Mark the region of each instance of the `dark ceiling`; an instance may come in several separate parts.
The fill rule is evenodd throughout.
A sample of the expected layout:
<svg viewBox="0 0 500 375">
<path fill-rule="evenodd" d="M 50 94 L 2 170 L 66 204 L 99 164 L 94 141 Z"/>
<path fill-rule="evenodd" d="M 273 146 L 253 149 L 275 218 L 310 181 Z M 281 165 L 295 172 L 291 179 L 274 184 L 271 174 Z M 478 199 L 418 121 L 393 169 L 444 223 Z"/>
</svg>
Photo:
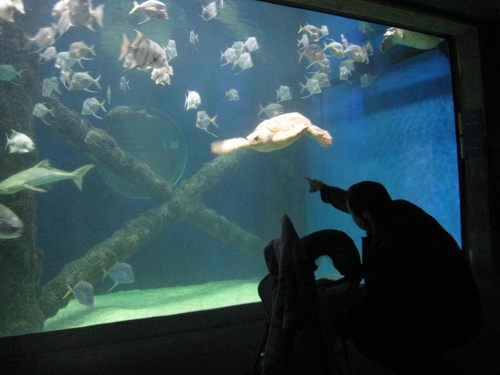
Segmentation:
<svg viewBox="0 0 500 375">
<path fill-rule="evenodd" d="M 498 22 L 500 18 L 500 0 L 402 0 L 411 3 L 415 3 L 424 5 L 427 7 L 432 7 L 440 10 L 457 14 L 467 17 L 479 20 L 485 20 Z M 397 1 L 393 1 L 392 2 L 397 3 Z"/>
</svg>

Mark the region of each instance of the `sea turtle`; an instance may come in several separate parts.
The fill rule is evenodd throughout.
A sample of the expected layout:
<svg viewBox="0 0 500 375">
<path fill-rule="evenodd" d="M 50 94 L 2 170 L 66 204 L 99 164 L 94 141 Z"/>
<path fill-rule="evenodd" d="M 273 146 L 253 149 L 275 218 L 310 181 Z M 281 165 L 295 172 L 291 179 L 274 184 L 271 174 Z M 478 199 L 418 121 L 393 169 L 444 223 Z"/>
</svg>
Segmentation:
<svg viewBox="0 0 500 375">
<path fill-rule="evenodd" d="M 384 52 L 388 49 L 395 44 L 400 44 L 406 46 L 411 47 L 422 50 L 428 50 L 434 48 L 444 40 L 444 39 L 432 35 L 424 34 L 413 31 L 392 27 L 391 27 L 386 30 L 385 37 L 382 42 L 381 47 L 381 52 Z"/>
<path fill-rule="evenodd" d="M 241 148 L 250 148 L 262 152 L 269 152 L 284 148 L 293 143 L 305 134 L 316 140 L 322 146 L 331 146 L 332 142 L 332 138 L 328 131 L 322 129 L 312 124 L 310 120 L 296 112 L 279 115 L 261 122 L 250 135 L 245 138 L 235 138 L 211 143 L 211 149 L 214 154 L 226 154 Z"/>
</svg>

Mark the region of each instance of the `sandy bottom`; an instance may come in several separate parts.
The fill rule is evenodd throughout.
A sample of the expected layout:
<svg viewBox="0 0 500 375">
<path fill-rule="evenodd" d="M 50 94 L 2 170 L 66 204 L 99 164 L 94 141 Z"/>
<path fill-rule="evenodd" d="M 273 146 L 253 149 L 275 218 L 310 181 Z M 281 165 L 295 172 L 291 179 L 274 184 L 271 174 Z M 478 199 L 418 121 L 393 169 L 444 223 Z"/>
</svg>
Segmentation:
<svg viewBox="0 0 500 375">
<path fill-rule="evenodd" d="M 94 299 L 94 307 L 89 307 L 82 305 L 75 299 L 71 300 L 66 308 L 59 311 L 57 315 L 45 321 L 44 331 L 48 331 L 81 327 L 105 323 L 183 313 L 248 303 L 259 302 L 257 287 L 261 279 L 253 279 L 251 280 L 236 280 L 211 282 L 200 285 L 141 290 L 123 291 L 101 295 L 96 295 Z"/>
</svg>

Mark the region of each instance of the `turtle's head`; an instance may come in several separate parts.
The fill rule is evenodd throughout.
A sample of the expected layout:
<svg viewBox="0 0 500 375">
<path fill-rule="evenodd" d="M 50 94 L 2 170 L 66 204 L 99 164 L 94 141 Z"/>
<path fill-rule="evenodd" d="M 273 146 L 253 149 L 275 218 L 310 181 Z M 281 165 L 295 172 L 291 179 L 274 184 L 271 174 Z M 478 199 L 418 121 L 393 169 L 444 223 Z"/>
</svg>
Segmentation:
<svg viewBox="0 0 500 375">
<path fill-rule="evenodd" d="M 247 136 L 246 138 L 251 146 L 254 145 L 262 144 L 267 143 L 271 140 L 269 134 L 263 134 L 263 132 L 254 132 Z"/>
</svg>

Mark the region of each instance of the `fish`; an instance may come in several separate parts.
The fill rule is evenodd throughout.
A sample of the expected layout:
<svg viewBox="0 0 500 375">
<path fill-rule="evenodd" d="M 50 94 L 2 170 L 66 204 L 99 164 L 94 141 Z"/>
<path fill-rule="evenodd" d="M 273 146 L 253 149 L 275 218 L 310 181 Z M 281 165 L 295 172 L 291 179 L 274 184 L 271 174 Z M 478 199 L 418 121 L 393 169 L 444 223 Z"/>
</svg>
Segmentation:
<svg viewBox="0 0 500 375">
<path fill-rule="evenodd" d="M 206 21 L 210 20 L 216 17 L 218 13 L 218 9 L 217 5 L 215 1 L 214 1 L 205 6 L 204 8 L 202 4 L 202 12 L 201 17 Z"/>
<path fill-rule="evenodd" d="M 87 98 L 83 103 L 82 115 L 93 115 L 98 118 L 103 119 L 95 114 L 99 109 L 99 108 L 103 108 L 101 109 L 106 112 L 108 111 L 103 107 L 107 100 L 105 100 L 101 103 L 95 98 Z"/>
<path fill-rule="evenodd" d="M 309 44 L 309 40 L 306 34 L 303 34 L 301 39 L 296 41 L 298 42 L 297 48 L 304 48 Z"/>
<path fill-rule="evenodd" d="M 350 44 L 343 34 L 341 34 L 341 38 L 342 44 L 345 45 L 343 46 L 347 48 Z"/>
<path fill-rule="evenodd" d="M 310 42 L 315 42 L 319 41 L 320 37 L 319 38 L 320 29 L 312 25 L 306 24 L 303 28 L 301 24 L 298 33 L 299 35 L 302 31 L 305 34 Z"/>
<path fill-rule="evenodd" d="M 226 50 L 223 54 L 221 51 L 221 62 L 223 58 L 224 59 L 226 60 L 226 63 L 221 65 L 222 66 L 233 63 L 237 60 L 238 56 L 238 54 L 236 50 L 234 48 L 230 47 L 226 49 Z"/>
<path fill-rule="evenodd" d="M 344 80 L 350 83 L 349 79 L 348 78 L 349 75 L 352 75 L 349 69 L 345 66 L 340 66 L 339 71 L 339 78 L 340 80 Z"/>
<path fill-rule="evenodd" d="M 24 231 L 24 225 L 20 218 L 10 209 L 2 204 L 0 204 L 0 239 L 12 239 L 20 237 Z"/>
<path fill-rule="evenodd" d="M 259 47 L 256 37 L 249 37 L 244 43 L 244 47 L 248 52 L 252 52 L 260 48 Z"/>
<path fill-rule="evenodd" d="M 190 35 L 189 40 L 192 45 L 193 43 L 194 48 L 198 51 L 195 44 L 197 42 L 199 42 L 198 38 L 198 34 L 195 34 L 194 30 L 193 29 L 191 32 L 190 30 Z"/>
<path fill-rule="evenodd" d="M 316 73 L 310 78 L 315 79 L 318 81 L 320 87 L 323 88 L 330 87 L 331 85 L 327 74 L 321 72 L 317 72 L 319 73 Z"/>
<path fill-rule="evenodd" d="M 92 27 L 94 19 L 100 27 L 103 27 L 104 3 L 94 8 L 90 0 L 64 0 L 67 4 L 71 12 L 71 23 L 76 26 L 80 26 L 88 28 L 90 30 L 94 31 L 93 26 Z"/>
<path fill-rule="evenodd" d="M 316 44 L 310 43 L 305 47 L 303 51 L 297 51 L 299 54 L 299 62 L 298 60 L 299 64 L 304 56 L 309 60 L 309 61 L 312 65 L 315 61 L 323 60 L 327 59 L 327 57 L 320 46 Z"/>
<path fill-rule="evenodd" d="M 70 29 L 73 25 L 71 22 L 71 13 L 70 9 L 64 9 L 58 19 L 57 28 L 59 34 L 59 38 L 61 36 Z"/>
<path fill-rule="evenodd" d="M 133 283 L 135 280 L 132 267 L 130 264 L 122 262 L 117 262 L 107 271 L 106 276 L 110 276 L 114 280 L 115 284 L 105 293 L 109 293 L 113 289 L 120 283 Z"/>
<path fill-rule="evenodd" d="M 160 84 L 164 85 L 166 84 L 170 84 L 170 76 L 173 75 L 173 70 L 171 66 L 168 65 L 162 68 L 154 68 L 151 74 L 151 79 L 155 81 L 156 84 Z"/>
<path fill-rule="evenodd" d="M 238 56 L 239 56 L 240 53 L 243 52 L 244 48 L 244 42 L 240 41 L 235 41 L 231 47 L 232 48 L 237 52 Z"/>
<path fill-rule="evenodd" d="M 77 59 L 70 56 L 70 52 L 68 51 L 63 51 L 58 53 L 57 54 L 56 56 L 55 67 L 59 69 L 63 69 L 63 63 L 65 63 L 65 67 L 66 69 L 70 69 L 75 65 L 73 64 L 77 63 L 83 68 L 82 62 L 80 61 L 85 60 L 90 60 L 86 58 L 79 58 Z"/>
<path fill-rule="evenodd" d="M 137 9 L 141 9 L 147 18 L 138 24 L 142 24 L 153 18 L 156 19 L 169 19 L 168 15 L 166 5 L 159 1 L 152 0 L 148 0 L 140 4 L 135 1 L 133 3 L 133 9 L 128 13 L 130 14 L 134 13 Z"/>
<path fill-rule="evenodd" d="M 33 37 L 25 36 L 28 40 L 27 47 L 34 43 L 38 47 L 37 51 L 40 51 L 48 47 L 53 45 L 56 41 L 57 25 L 53 24 L 48 27 L 39 28 L 39 30 Z"/>
<path fill-rule="evenodd" d="M 332 55 L 339 58 L 343 58 L 344 56 L 344 46 L 340 43 L 332 39 L 328 39 L 332 41 L 331 42 L 327 44 L 324 40 L 324 46 L 323 51 L 324 51 L 328 50 Z"/>
<path fill-rule="evenodd" d="M 48 61 L 55 59 L 57 56 L 57 52 L 56 47 L 52 46 L 48 47 L 47 47 L 44 52 L 39 54 L 39 64 L 42 64 Z"/>
<path fill-rule="evenodd" d="M 319 72 L 327 73 L 331 72 L 331 70 L 330 61 L 327 59 L 322 59 L 324 60 L 313 61 L 315 62 L 307 67 L 308 68 L 312 65 L 313 65 L 317 68 Z"/>
<path fill-rule="evenodd" d="M 360 85 L 363 89 L 372 85 L 374 80 L 378 77 L 378 75 L 374 75 L 367 73 L 360 76 Z"/>
<path fill-rule="evenodd" d="M 125 57 L 124 59 L 123 68 L 127 69 L 128 71 L 133 66 L 134 62 L 134 58 L 132 53 L 128 53 Z"/>
<path fill-rule="evenodd" d="M 119 85 L 120 90 L 124 91 L 124 93 L 126 93 L 126 89 L 130 89 L 129 86 L 129 82 L 126 78 L 125 76 L 124 76 L 120 78 L 120 87 Z"/>
<path fill-rule="evenodd" d="M 9 147 L 9 153 L 29 153 L 35 149 L 35 145 L 32 139 L 26 135 L 22 133 L 11 130 L 12 131 L 10 139 L 6 132 L 7 139 L 6 148 Z"/>
<path fill-rule="evenodd" d="M 201 100 L 200 96 L 197 92 L 193 91 L 187 90 L 187 93 L 184 107 L 187 110 L 191 109 L 195 109 L 201 104 Z"/>
<path fill-rule="evenodd" d="M 11 65 L 3 64 L 4 65 L 0 65 L 0 81 L 7 81 L 15 85 L 20 86 L 20 85 L 11 81 L 16 77 L 21 77 L 21 72 L 22 74 L 23 70 L 19 71 L 15 71 L 17 70 Z"/>
<path fill-rule="evenodd" d="M 24 5 L 22 0 L 0 0 L 0 19 L 1 19 L 8 22 L 14 22 L 13 14 L 15 9 L 21 13 L 25 14 Z"/>
<path fill-rule="evenodd" d="M 33 115 L 40 118 L 42 121 L 48 125 L 51 125 L 45 121 L 43 117 L 48 113 L 49 113 L 54 117 L 55 117 L 55 113 L 54 112 L 55 108 L 50 109 L 50 110 L 46 107 L 44 103 L 36 103 L 33 111 Z"/>
<path fill-rule="evenodd" d="M 291 91 L 290 93 L 290 88 L 287 86 L 280 85 L 280 88 L 275 91 L 277 91 L 277 95 L 278 103 L 284 101 L 291 100 L 292 98 Z"/>
<path fill-rule="evenodd" d="M 100 90 L 101 88 L 99 82 L 101 75 L 95 79 L 90 76 L 87 72 L 77 72 L 72 75 L 69 84 L 69 90 L 83 90 L 91 92 L 94 92 L 88 89 L 94 83 Z"/>
<path fill-rule="evenodd" d="M 361 20 L 358 26 L 358 30 L 360 30 L 363 34 L 367 35 L 372 34 L 375 32 L 374 28 L 369 23 L 362 21 Z"/>
<path fill-rule="evenodd" d="M 123 34 L 123 41 L 121 47 L 121 52 L 119 58 L 121 61 L 128 53 L 132 53 L 133 57 L 133 63 L 129 70 L 131 70 L 142 66 L 156 68 L 165 67 L 167 60 L 166 54 L 163 48 L 153 41 L 147 38 L 144 34 L 137 30 L 136 29 L 137 37 L 131 45 L 125 34 Z"/>
<path fill-rule="evenodd" d="M 84 57 L 89 51 L 92 55 L 96 56 L 96 54 L 94 50 L 94 43 L 93 45 L 89 47 L 83 42 L 74 42 L 70 44 L 69 49 L 69 56 L 72 58 L 78 59 Z"/>
<path fill-rule="evenodd" d="M 306 89 L 309 93 L 309 95 L 304 96 L 301 98 L 306 98 L 314 94 L 318 94 L 322 91 L 320 86 L 318 80 L 313 78 L 307 78 L 306 76 L 306 84 L 304 85 L 300 82 L 301 87 L 301 91 L 299 92 L 301 93 Z"/>
<path fill-rule="evenodd" d="M 223 0 L 217 0 L 215 1 L 217 8 L 220 9 L 218 10 L 223 9 Z"/>
<path fill-rule="evenodd" d="M 176 44 L 174 40 L 169 40 L 167 44 L 167 46 L 165 50 L 168 60 L 169 61 L 174 58 L 177 57 L 177 53 Z"/>
<path fill-rule="evenodd" d="M 108 104 L 110 104 L 111 98 L 111 90 L 110 85 L 108 85 L 107 92 L 107 100 Z"/>
<path fill-rule="evenodd" d="M 52 92 L 55 91 L 60 94 L 62 93 L 59 89 L 59 83 L 56 77 L 52 77 L 49 79 L 47 78 L 43 79 L 42 86 L 42 96 L 47 97 L 48 97 L 52 96 Z"/>
<path fill-rule="evenodd" d="M 38 188 L 36 186 L 48 184 L 67 179 L 72 179 L 78 188 L 82 191 L 83 176 L 96 165 L 92 164 L 85 165 L 72 172 L 67 172 L 50 167 L 50 164 L 48 160 L 44 160 L 32 167 L 17 173 L 0 182 L 0 194 L 12 194 L 27 189 L 39 192 L 46 192 L 46 189 Z"/>
<path fill-rule="evenodd" d="M 229 99 L 226 100 L 231 101 L 238 101 L 239 99 L 239 94 L 237 90 L 235 89 L 231 89 L 226 93 L 225 97 Z"/>
<path fill-rule="evenodd" d="M 341 62 L 340 66 L 344 66 L 351 71 L 355 70 L 355 61 L 351 59 L 348 59 Z"/>
<path fill-rule="evenodd" d="M 208 131 L 208 127 L 211 123 L 215 126 L 218 127 L 218 126 L 215 121 L 218 115 L 214 116 L 211 120 L 210 118 L 205 111 L 198 111 L 197 114 L 196 127 L 204 130 L 208 133 L 216 137 L 218 137 L 216 135 Z"/>
<path fill-rule="evenodd" d="M 344 54 L 350 59 L 351 59 L 356 62 L 359 62 L 368 64 L 369 60 L 367 52 L 365 48 L 358 45 L 352 44 L 350 44 L 346 49 L 345 47 Z"/>
<path fill-rule="evenodd" d="M 235 74 L 235 75 L 239 74 L 245 70 L 250 68 L 254 65 L 253 64 L 250 53 L 248 52 L 243 52 L 233 64 L 233 69 L 237 64 L 241 69 L 241 71 Z"/>
<path fill-rule="evenodd" d="M 415 48 L 421 50 L 427 50 L 432 49 L 438 46 L 445 39 L 434 36 L 394 27 L 389 27 L 384 34 L 384 38 L 381 44 L 380 51 L 384 52 L 391 47 L 396 44 L 400 44 L 404 46 Z"/>
<path fill-rule="evenodd" d="M 81 280 L 72 288 L 68 285 L 69 290 L 67 294 L 62 298 L 66 298 L 70 293 L 73 293 L 74 297 L 78 300 L 80 304 L 90 307 L 94 307 L 94 293 L 93 286 L 89 283 L 85 281 Z"/>
<path fill-rule="evenodd" d="M 102 140 L 102 137 L 99 132 L 94 130 L 90 130 L 86 135 L 84 141 L 84 142 L 88 144 L 92 144 L 97 146 L 100 147 L 99 144 Z"/>
<path fill-rule="evenodd" d="M 277 103 L 272 103 L 263 108 L 259 103 L 259 107 L 260 111 L 257 115 L 258 117 L 264 111 L 268 118 L 270 118 L 278 116 L 284 113 L 284 109 L 283 106 Z"/>
</svg>

